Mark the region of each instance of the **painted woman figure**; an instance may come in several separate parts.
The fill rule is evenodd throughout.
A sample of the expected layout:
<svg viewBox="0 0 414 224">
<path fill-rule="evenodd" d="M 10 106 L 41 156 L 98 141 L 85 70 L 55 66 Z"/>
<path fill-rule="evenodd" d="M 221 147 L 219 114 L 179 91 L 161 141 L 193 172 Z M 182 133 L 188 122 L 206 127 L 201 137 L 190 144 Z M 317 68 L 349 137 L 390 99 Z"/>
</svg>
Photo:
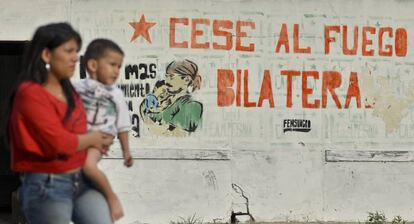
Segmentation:
<svg viewBox="0 0 414 224">
<path fill-rule="evenodd" d="M 174 61 L 169 64 L 166 69 L 165 80 L 157 82 L 153 90 L 152 94 L 147 95 L 146 99 L 141 103 L 140 110 L 141 116 L 144 122 L 152 132 L 161 135 L 184 136 L 195 131 L 200 125 L 202 120 L 203 104 L 193 99 L 191 95 L 194 91 L 200 89 L 201 83 L 201 77 L 198 72 L 198 66 L 193 62 L 189 60 Z"/>
</svg>

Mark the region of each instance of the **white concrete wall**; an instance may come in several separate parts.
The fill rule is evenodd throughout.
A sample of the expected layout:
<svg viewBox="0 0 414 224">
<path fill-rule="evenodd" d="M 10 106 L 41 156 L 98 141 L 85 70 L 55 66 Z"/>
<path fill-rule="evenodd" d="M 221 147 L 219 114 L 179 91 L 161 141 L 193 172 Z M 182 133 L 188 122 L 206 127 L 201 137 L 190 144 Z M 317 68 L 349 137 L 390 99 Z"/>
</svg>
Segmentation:
<svg viewBox="0 0 414 224">
<path fill-rule="evenodd" d="M 368 212 L 383 211 L 389 217 L 399 215 L 413 222 L 414 170 L 411 154 L 413 139 L 413 86 L 414 62 L 413 58 L 414 18 L 412 11 L 414 2 L 406 1 L 180 1 L 113 1 L 107 0 L 25 1 L 0 1 L 0 40 L 28 40 L 37 26 L 48 22 L 69 21 L 82 35 L 86 46 L 93 38 L 104 37 L 115 40 L 126 52 L 124 66 L 142 63 L 157 65 L 156 78 L 147 80 L 125 79 L 125 74 L 121 73 L 120 84 L 149 84 L 152 88 L 156 81 L 164 78 L 166 64 L 174 60 L 188 58 L 196 62 L 203 77 L 203 87 L 192 96 L 203 104 L 203 125 L 187 137 L 169 137 L 156 135 L 147 128 L 140 118 L 139 134 L 131 132 L 130 141 L 135 159 L 135 166 L 128 169 L 123 167 L 118 145 L 114 145 L 111 159 L 103 160 L 101 164 L 119 194 L 127 215 L 119 223 L 167 223 L 194 214 L 206 221 L 228 221 L 231 211 L 244 212 L 243 198 L 231 188 L 234 183 L 242 188 L 249 199 L 250 212 L 258 221 L 364 221 Z M 223 107 L 217 103 L 217 69 L 231 69 L 236 76 L 236 69 L 249 69 L 249 101 L 258 103 L 264 71 L 269 70 L 275 106 L 271 108 L 265 99 L 262 107 L 248 108 L 234 104 Z M 302 105 L 301 75 L 293 79 L 292 107 L 287 107 L 287 78 L 281 75 L 281 70 L 319 71 L 319 80 L 309 78 L 308 85 L 313 91 L 308 100 L 322 99 L 322 71 L 336 71 L 342 73 L 342 85 L 335 90 L 343 109 L 337 109 L 329 91 L 326 108 L 308 109 Z M 234 28 L 225 30 L 231 32 L 235 43 L 237 21 L 255 22 L 255 29 L 243 27 L 248 36 L 242 39 L 242 44 L 255 43 L 254 52 L 236 51 L 234 45 L 229 51 L 211 49 L 212 42 L 224 43 L 224 38 L 212 35 L 212 20 L 231 20 Z M 169 45 L 170 18 L 189 18 L 189 26 L 177 25 L 176 41 L 190 40 L 192 19 L 208 18 L 211 26 L 197 25 L 206 34 L 197 38 L 198 42 L 210 42 L 210 49 L 174 48 Z M 378 56 L 378 33 L 380 27 L 405 28 L 408 36 L 406 56 Z M 324 27 L 330 25 L 348 25 L 348 32 L 353 33 L 353 26 L 359 26 L 358 54 L 352 56 L 342 54 L 341 35 L 330 34 L 337 39 L 328 55 L 324 51 Z M 351 72 L 357 72 L 362 105 L 359 109 L 353 97 L 349 108 L 344 108 Z M 311 132 L 283 132 L 283 119 L 309 119 L 312 123 Z M 141 36 L 132 41 L 134 30 L 129 23 L 139 21 L 143 14 L 147 22 L 157 23 L 149 31 L 151 44 Z M 374 56 L 365 56 L 361 54 L 362 26 L 376 27 L 376 35 L 367 35 L 373 42 Z M 290 53 L 275 52 L 282 24 L 286 24 L 289 37 Z M 293 24 L 299 24 L 300 47 L 311 47 L 311 54 L 293 53 Z M 339 161 L 348 152 L 348 157 L 340 162 L 330 162 L 325 159 L 325 150 L 334 150 Z M 359 151 L 372 151 L 385 156 L 379 161 L 373 156 L 354 163 L 361 158 Z M 133 103 L 133 113 L 139 117 L 138 108 L 144 97 L 127 97 Z M 387 151 L 404 152 L 400 158 Z M 384 44 L 394 44 L 393 39 L 387 37 Z M 243 106 L 243 89 L 241 101 Z"/>
</svg>

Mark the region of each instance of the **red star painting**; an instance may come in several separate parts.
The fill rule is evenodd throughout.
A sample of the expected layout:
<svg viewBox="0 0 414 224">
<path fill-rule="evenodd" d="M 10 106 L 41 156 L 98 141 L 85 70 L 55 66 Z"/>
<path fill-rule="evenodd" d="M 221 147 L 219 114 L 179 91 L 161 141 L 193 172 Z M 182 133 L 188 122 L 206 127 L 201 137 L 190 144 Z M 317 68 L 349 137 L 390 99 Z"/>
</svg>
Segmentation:
<svg viewBox="0 0 414 224">
<path fill-rule="evenodd" d="M 149 22 L 145 21 L 145 17 L 146 16 L 142 15 L 139 22 L 131 22 L 129 23 L 134 29 L 135 30 L 133 35 L 131 39 L 131 43 L 133 41 L 140 36 L 143 36 L 144 40 L 145 39 L 150 43 L 152 43 L 151 40 L 148 30 L 157 23 L 151 22 Z"/>
</svg>

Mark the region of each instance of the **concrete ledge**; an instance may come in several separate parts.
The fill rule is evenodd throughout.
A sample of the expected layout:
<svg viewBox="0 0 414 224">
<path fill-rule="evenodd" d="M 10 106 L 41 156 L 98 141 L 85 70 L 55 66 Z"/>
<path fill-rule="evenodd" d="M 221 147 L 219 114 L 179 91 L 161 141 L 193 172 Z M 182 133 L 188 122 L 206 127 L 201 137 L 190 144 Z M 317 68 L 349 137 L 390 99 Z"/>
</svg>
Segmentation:
<svg viewBox="0 0 414 224">
<path fill-rule="evenodd" d="M 223 150 L 211 149 L 161 149 L 131 149 L 132 155 L 134 159 L 150 159 L 155 160 L 153 159 L 162 160 L 230 160 L 230 150 L 222 149 Z M 110 151 L 105 159 L 122 159 L 122 153 L 121 149 L 116 149 Z"/>
<path fill-rule="evenodd" d="M 397 151 L 375 150 L 366 151 L 358 150 L 360 151 L 352 150 L 325 150 L 325 161 L 328 162 L 414 162 L 414 151 Z"/>
</svg>

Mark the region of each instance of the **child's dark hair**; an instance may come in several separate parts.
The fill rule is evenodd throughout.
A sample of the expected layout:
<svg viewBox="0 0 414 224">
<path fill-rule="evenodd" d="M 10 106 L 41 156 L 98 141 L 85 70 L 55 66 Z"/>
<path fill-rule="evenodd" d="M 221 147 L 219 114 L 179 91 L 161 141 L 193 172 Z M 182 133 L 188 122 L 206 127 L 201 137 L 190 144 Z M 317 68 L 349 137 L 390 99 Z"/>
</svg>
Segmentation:
<svg viewBox="0 0 414 224">
<path fill-rule="evenodd" d="M 105 56 L 105 54 L 107 50 L 111 50 L 116 52 L 122 55 L 124 55 L 124 53 L 120 47 L 114 42 L 108 39 L 100 38 L 92 41 L 88 46 L 86 50 L 84 55 L 83 62 L 84 67 L 88 69 L 87 64 L 87 63 L 90 59 L 94 59 L 97 60 Z"/>
</svg>

